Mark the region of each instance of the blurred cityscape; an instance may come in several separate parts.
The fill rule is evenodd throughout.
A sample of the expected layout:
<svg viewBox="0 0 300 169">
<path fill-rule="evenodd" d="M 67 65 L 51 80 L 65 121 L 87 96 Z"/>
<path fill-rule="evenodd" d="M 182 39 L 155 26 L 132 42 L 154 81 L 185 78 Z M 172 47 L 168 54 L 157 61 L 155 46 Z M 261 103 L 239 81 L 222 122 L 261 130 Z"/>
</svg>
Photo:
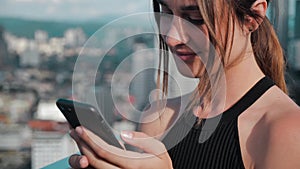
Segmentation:
<svg viewBox="0 0 300 169">
<path fill-rule="evenodd" d="M 141 55 L 135 52 L 154 47 L 154 35 L 144 35 L 136 36 L 122 40 L 106 53 L 105 44 L 101 47 L 88 49 L 88 53 L 81 53 L 83 45 L 95 31 L 104 25 L 105 21 L 98 23 L 86 23 L 79 25 L 67 23 L 53 23 L 10 18 L 0 18 L 0 150 L 0 168 L 20 169 L 39 168 L 58 160 L 78 151 L 74 143 L 68 135 L 68 125 L 55 104 L 56 99 L 61 98 L 75 99 L 84 97 L 90 92 L 95 92 L 99 106 L 106 119 L 116 130 L 135 129 L 136 125 L 133 121 L 124 123 L 124 116 L 136 116 L 130 118 L 138 118 L 139 114 L 132 111 L 125 114 L 115 107 L 111 92 L 110 82 L 117 67 L 127 56 L 132 55 L 130 62 L 126 62 L 128 70 L 123 70 L 119 80 L 117 95 L 120 94 L 117 100 L 121 106 L 131 104 L 135 106 L 137 110 L 141 110 L 149 101 L 148 95 L 155 87 L 154 77 L 155 71 L 151 70 L 143 72 L 132 81 L 130 74 L 150 64 L 155 64 L 155 57 L 150 53 L 145 52 Z M 279 0 L 278 5 L 283 7 L 285 12 L 279 16 L 270 12 L 270 17 L 276 21 L 277 31 L 286 54 L 288 62 L 287 80 L 292 98 L 300 105 L 300 13 L 295 11 L 300 11 L 300 0 L 288 0 L 289 4 Z M 72 78 L 74 74 L 74 66 L 79 54 L 94 57 L 105 55 L 94 78 L 96 86 L 92 89 L 86 80 L 79 81 L 78 93 L 72 93 Z M 140 27 L 135 27 L 129 24 L 111 28 L 110 33 L 101 35 L 105 41 L 116 42 L 119 38 L 139 31 Z M 130 97 L 125 97 L 120 93 L 126 93 L 123 86 L 130 86 Z M 89 78 L 89 72 L 82 72 L 78 76 Z M 123 107 L 122 111 L 126 111 L 126 106 Z"/>
<path fill-rule="evenodd" d="M 99 67 L 96 77 L 93 77 L 96 83 L 95 89 L 89 88 L 85 85 L 86 81 L 82 81 L 82 87 L 79 91 L 78 96 L 72 94 L 72 78 L 75 72 L 73 72 L 74 66 L 84 44 L 90 35 L 80 27 L 71 27 L 63 30 L 63 36 L 59 37 L 49 36 L 49 32 L 40 29 L 34 30 L 34 37 L 19 36 L 5 29 L 5 25 L 0 27 L 0 79 L 1 83 L 0 90 L 0 138 L 0 168 L 39 168 L 73 153 L 78 151 L 68 134 L 68 126 L 64 118 L 56 107 L 55 102 L 57 98 L 65 98 L 74 99 L 80 97 L 85 96 L 87 92 L 95 91 L 99 107 L 104 109 L 100 111 L 106 113 L 104 118 L 117 130 L 123 130 L 127 128 L 132 130 L 136 127 L 134 123 L 122 123 L 123 117 L 114 106 L 110 90 L 110 81 L 115 70 L 122 60 L 129 55 L 133 54 L 132 58 L 141 57 L 134 54 L 135 51 L 153 47 L 153 36 L 137 36 L 126 39 L 117 44 L 105 54 L 105 46 L 94 48 L 87 50 L 89 57 L 105 56 Z M 146 91 L 140 90 L 139 92 L 131 91 L 129 98 L 123 98 L 119 99 L 121 105 L 130 103 L 138 107 L 145 104 L 142 100 L 147 100 L 145 92 L 150 91 L 155 87 L 155 83 L 149 83 L 142 74 L 137 83 L 143 86 Z M 131 83 L 129 75 L 133 70 L 146 64 L 154 63 L 154 58 L 148 53 L 144 53 L 142 59 L 135 59 L 140 63 L 129 62 L 127 72 L 122 72 L 121 85 L 127 85 L 123 83 Z M 108 41 L 117 42 L 118 38 L 137 32 L 139 28 L 135 28 L 129 25 L 124 25 L 121 27 L 113 27 L 108 35 L 103 35 L 103 40 Z M 150 71 L 147 76 L 154 81 L 154 72 Z M 87 72 L 81 72 L 85 78 Z M 134 104 L 135 99 L 140 101 Z M 118 91 L 124 93 L 129 91 Z"/>
</svg>

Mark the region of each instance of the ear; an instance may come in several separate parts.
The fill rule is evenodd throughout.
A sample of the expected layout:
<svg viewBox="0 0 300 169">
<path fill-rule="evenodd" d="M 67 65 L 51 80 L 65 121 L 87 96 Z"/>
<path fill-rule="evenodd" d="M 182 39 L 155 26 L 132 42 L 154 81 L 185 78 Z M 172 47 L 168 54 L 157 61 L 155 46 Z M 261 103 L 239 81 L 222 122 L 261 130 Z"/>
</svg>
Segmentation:
<svg viewBox="0 0 300 169">
<path fill-rule="evenodd" d="M 256 0 L 252 5 L 250 10 L 261 17 L 255 18 L 248 15 L 245 16 L 245 28 L 247 33 L 250 33 L 258 29 L 259 25 L 262 23 L 264 18 L 265 18 L 267 9 L 268 8 L 268 4 L 266 0 Z"/>
</svg>

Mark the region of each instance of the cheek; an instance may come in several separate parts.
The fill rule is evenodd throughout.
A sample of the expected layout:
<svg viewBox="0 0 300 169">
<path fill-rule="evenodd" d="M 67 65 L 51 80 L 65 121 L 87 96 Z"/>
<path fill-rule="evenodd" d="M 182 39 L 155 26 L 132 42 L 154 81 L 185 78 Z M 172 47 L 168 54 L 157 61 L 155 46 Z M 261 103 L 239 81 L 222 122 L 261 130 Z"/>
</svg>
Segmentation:
<svg viewBox="0 0 300 169">
<path fill-rule="evenodd" d="M 199 30 L 202 30 L 194 34 L 198 36 L 192 36 L 191 34 L 191 41 L 190 45 L 195 52 L 197 53 L 199 58 L 196 59 L 196 60 L 199 65 L 200 62 L 201 67 L 205 67 L 208 69 L 210 69 L 206 67 L 211 65 L 208 65 L 209 60 L 213 59 L 214 60 L 216 60 L 208 57 L 212 57 L 208 55 L 210 52 L 214 52 L 215 49 L 214 48 L 211 42 L 210 43 L 208 28 L 204 25 L 200 27 Z M 212 49 L 213 51 L 209 51 L 211 50 L 210 47 L 213 47 Z"/>
<path fill-rule="evenodd" d="M 164 40 L 166 40 L 166 36 L 168 35 L 171 28 L 172 22 L 172 16 L 167 14 L 156 14 L 159 15 L 160 21 L 159 26 L 160 34 L 163 35 Z"/>
<path fill-rule="evenodd" d="M 197 30 L 193 29 L 188 32 L 190 39 L 188 45 L 194 52 L 198 54 L 198 55 L 204 63 L 208 60 L 209 47 L 211 46 L 211 43 L 209 39 L 209 35 L 207 27 L 204 25 L 197 27 Z"/>
</svg>

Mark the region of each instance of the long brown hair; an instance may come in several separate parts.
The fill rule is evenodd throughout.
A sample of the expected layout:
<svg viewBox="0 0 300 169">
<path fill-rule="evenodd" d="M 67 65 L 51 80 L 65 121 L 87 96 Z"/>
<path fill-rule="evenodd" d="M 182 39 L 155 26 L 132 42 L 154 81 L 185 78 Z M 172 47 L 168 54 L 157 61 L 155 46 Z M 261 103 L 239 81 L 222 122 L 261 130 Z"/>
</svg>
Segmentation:
<svg viewBox="0 0 300 169">
<path fill-rule="evenodd" d="M 275 31 L 272 25 L 267 17 L 265 17 L 262 23 L 257 30 L 252 33 L 251 37 L 251 41 L 256 61 L 263 73 L 273 79 L 277 86 L 286 93 L 288 93 L 286 84 L 284 76 L 286 66 L 283 51 Z M 250 10 L 251 6 L 256 0 L 238 0 L 240 1 L 231 0 L 234 5 L 235 11 L 239 19 L 239 21 L 242 25 L 244 22 L 244 16 L 247 15 L 251 16 L 255 18 L 260 18 L 257 14 Z M 267 0 L 268 3 L 271 0 Z"/>
<path fill-rule="evenodd" d="M 215 23 L 221 23 L 217 20 L 221 17 L 215 17 L 221 13 L 214 8 L 216 0 L 197 0 L 200 12 L 209 31 L 209 37 L 212 44 L 215 47 L 219 49 L 219 53 L 223 66 L 231 53 L 233 34 L 231 33 L 234 29 L 233 22 L 236 22 L 234 18 L 237 18 L 237 22 L 239 22 L 241 27 L 244 24 L 246 15 L 256 18 L 262 17 L 258 15 L 251 10 L 251 6 L 257 0 L 217 0 L 222 4 L 222 8 L 226 8 L 227 14 L 222 15 L 223 24 L 226 19 L 227 26 L 226 28 L 228 33 L 225 39 L 216 39 L 216 33 L 221 30 L 216 30 Z M 284 76 L 285 70 L 285 60 L 282 49 L 275 31 L 272 25 L 267 17 L 264 17 L 262 22 L 258 29 L 251 33 L 251 41 L 256 61 L 265 75 L 270 77 L 281 90 L 287 93 L 287 89 Z M 198 86 L 198 93 L 194 97 L 202 98 L 207 97 L 208 101 L 212 97 L 210 93 L 212 85 L 209 82 L 209 77 L 206 72 Z M 168 52 L 161 52 L 160 61 L 160 66 L 162 66 L 161 62 L 163 62 L 163 69 L 168 73 L 168 55 L 163 55 Z M 167 51 L 168 48 L 161 35 L 159 37 L 161 51 Z M 163 79 L 163 90 L 166 94 L 167 84 L 167 74 L 164 74 Z M 153 0 L 153 4 L 154 12 L 160 12 L 160 7 L 157 1 Z M 158 25 L 160 22 L 159 17 L 155 17 Z M 237 17 L 231 17 L 233 12 Z M 160 77 L 160 71 L 158 73 Z M 268 4 L 269 0 L 267 0 Z"/>
</svg>

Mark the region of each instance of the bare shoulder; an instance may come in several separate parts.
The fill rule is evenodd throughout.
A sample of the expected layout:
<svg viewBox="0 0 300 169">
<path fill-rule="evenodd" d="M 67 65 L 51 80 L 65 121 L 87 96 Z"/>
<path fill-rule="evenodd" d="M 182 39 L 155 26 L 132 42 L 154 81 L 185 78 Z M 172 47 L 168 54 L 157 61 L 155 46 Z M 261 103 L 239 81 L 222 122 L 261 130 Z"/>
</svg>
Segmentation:
<svg viewBox="0 0 300 169">
<path fill-rule="evenodd" d="M 279 105 L 275 106 L 278 115 L 273 118 L 270 122 L 270 129 L 269 133 L 270 137 L 269 141 L 269 145 L 270 163 L 272 159 L 274 165 L 278 167 L 291 168 L 300 168 L 300 159 L 299 161 L 300 153 L 300 109 L 288 96 L 284 95 L 279 97 L 285 100 L 278 100 L 276 103 Z M 281 104 L 278 102 L 282 102 Z"/>
<path fill-rule="evenodd" d="M 300 107 L 287 95 L 281 91 L 278 87 L 274 87 L 271 91 L 267 96 L 266 101 L 269 101 L 268 107 L 269 106 L 267 114 L 270 118 L 270 123 L 273 127 L 273 125 L 277 126 L 278 125 L 287 122 L 285 121 L 296 120 L 300 120 L 299 118 L 300 114 Z"/>
<path fill-rule="evenodd" d="M 273 87 L 270 91 L 265 97 L 265 102 L 267 102 L 267 111 L 262 118 L 262 123 L 260 129 L 260 134 L 256 136 L 256 139 L 259 140 L 260 146 L 257 145 L 256 148 L 261 148 L 255 152 L 261 157 L 256 159 L 256 168 L 300 168 L 300 159 L 299 161 L 300 153 L 300 110 L 299 106 L 295 104 L 293 100 L 276 87 Z"/>
<path fill-rule="evenodd" d="M 164 133 L 168 128 L 170 125 L 171 121 L 173 121 L 173 119 L 177 117 L 180 104 L 180 99 L 178 96 L 177 98 L 169 99 L 164 102 L 155 102 L 148 106 L 143 113 L 143 114 L 140 121 L 140 130 L 150 136 L 159 137 L 164 134 Z"/>
<path fill-rule="evenodd" d="M 300 153 L 300 109 L 296 107 L 288 109 L 288 111 L 282 111 L 282 115 L 281 118 L 276 118 L 270 122 L 269 132 L 268 130 L 269 140 L 265 143 L 269 144 L 266 146 L 268 147 L 267 152 L 268 155 L 265 161 L 265 165 L 274 168 L 300 168 L 300 159 L 299 161 Z M 285 106 L 290 106 L 288 105 L 282 105 Z"/>
</svg>

